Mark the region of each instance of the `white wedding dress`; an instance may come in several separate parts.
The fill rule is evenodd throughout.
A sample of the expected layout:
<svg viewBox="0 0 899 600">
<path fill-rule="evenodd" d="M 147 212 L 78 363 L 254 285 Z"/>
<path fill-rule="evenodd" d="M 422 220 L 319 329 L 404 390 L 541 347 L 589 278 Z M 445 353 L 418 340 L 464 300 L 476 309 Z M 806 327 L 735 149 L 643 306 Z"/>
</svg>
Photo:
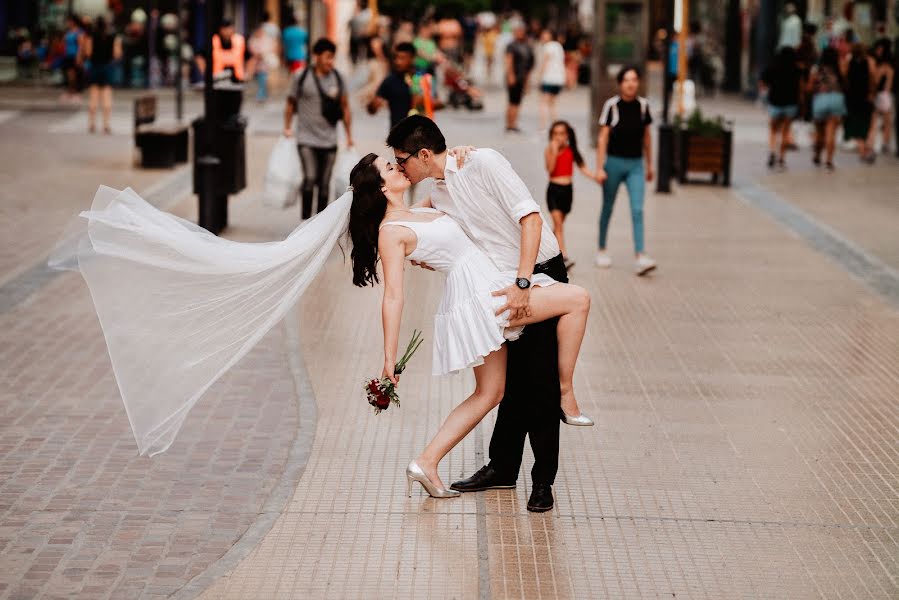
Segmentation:
<svg viewBox="0 0 899 600">
<path fill-rule="evenodd" d="M 403 226 L 412 230 L 417 238 L 416 248 L 406 259 L 427 263 L 431 267 L 447 275 L 441 302 L 435 316 L 433 339 L 433 375 L 442 375 L 483 364 L 485 356 L 498 349 L 505 341 L 518 339 L 524 327 L 508 327 L 508 311 L 499 315 L 494 313 L 506 303 L 505 296 L 493 296 L 492 292 L 505 288 L 514 283 L 517 275 L 515 271 L 501 272 L 485 253 L 481 251 L 452 218 L 432 208 L 414 208 L 413 212 L 442 215 L 430 221 L 390 221 L 380 226 Z M 545 274 L 534 274 L 531 285 L 545 287 L 557 282 Z"/>
<path fill-rule="evenodd" d="M 131 189 L 117 190 L 101 185 L 90 210 L 81 213 L 76 231 L 70 230 L 51 255 L 50 267 L 80 271 L 87 283 L 107 345 L 113 369 L 140 454 L 155 455 L 169 448 L 191 408 L 209 387 L 248 352 L 290 310 L 321 269 L 336 244 L 347 231 L 352 195 L 349 191 L 312 218 L 301 223 L 284 241 L 243 244 L 217 237 L 193 223 L 154 208 Z M 403 223 L 418 235 L 418 246 L 410 258 L 424 261 L 449 275 L 434 331 L 434 372 L 444 373 L 476 365 L 508 337 L 516 337 L 521 331 L 504 330 L 505 319 L 493 315 L 505 300 L 490 293 L 513 283 L 515 273 L 501 273 L 450 217 L 441 217 L 431 223 Z M 533 277 L 536 285 L 550 285 L 554 280 L 540 275 Z"/>
</svg>

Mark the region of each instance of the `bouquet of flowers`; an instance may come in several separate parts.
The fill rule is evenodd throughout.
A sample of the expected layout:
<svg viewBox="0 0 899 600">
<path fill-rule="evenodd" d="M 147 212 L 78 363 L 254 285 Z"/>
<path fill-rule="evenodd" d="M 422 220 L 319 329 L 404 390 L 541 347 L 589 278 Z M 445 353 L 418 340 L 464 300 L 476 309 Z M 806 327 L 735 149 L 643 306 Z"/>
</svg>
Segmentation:
<svg viewBox="0 0 899 600">
<path fill-rule="evenodd" d="M 375 378 L 366 381 L 363 387 L 368 403 L 373 406 L 376 414 L 388 408 L 392 402 L 400 407 L 400 401 L 394 385 L 389 378 L 385 377 L 379 380 Z M 394 372 L 397 376 L 401 374 L 409 361 L 422 342 L 422 336 L 420 331 L 414 330 L 413 335 L 402 358 L 396 363 Z"/>
</svg>

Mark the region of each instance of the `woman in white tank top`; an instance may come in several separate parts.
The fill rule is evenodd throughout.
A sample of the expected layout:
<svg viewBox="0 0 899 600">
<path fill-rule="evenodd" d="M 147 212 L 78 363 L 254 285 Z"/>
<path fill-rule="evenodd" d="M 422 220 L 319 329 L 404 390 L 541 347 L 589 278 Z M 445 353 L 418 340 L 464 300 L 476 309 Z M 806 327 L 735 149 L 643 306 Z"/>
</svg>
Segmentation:
<svg viewBox="0 0 899 600">
<path fill-rule="evenodd" d="M 454 497 L 459 493 L 445 488 L 437 472 L 439 461 L 480 422 L 482 418 L 500 402 L 505 391 L 506 353 L 504 342 L 527 334 L 525 326 L 558 317 L 559 379 L 563 390 L 571 390 L 573 371 L 584 333 L 590 304 L 589 293 L 577 286 L 559 283 L 545 275 L 533 275 L 529 317 L 509 322 L 504 297 L 493 292 L 504 288 L 516 277 L 514 272 L 502 273 L 452 218 L 432 208 L 406 208 L 403 196 L 411 183 L 397 167 L 371 153 L 356 165 L 350 176 L 354 197 L 350 213 L 349 230 L 353 245 L 352 255 L 354 284 L 362 286 L 378 284 L 377 262 L 381 262 L 384 281 L 382 314 L 384 333 L 384 376 L 398 384 L 399 377 L 394 373 L 403 303 L 404 264 L 407 259 L 425 263 L 447 275 L 442 301 L 435 317 L 433 374 L 440 375 L 474 366 L 476 390 L 451 412 L 433 439 L 407 470 L 409 482 L 418 481 L 433 497 Z"/>
</svg>

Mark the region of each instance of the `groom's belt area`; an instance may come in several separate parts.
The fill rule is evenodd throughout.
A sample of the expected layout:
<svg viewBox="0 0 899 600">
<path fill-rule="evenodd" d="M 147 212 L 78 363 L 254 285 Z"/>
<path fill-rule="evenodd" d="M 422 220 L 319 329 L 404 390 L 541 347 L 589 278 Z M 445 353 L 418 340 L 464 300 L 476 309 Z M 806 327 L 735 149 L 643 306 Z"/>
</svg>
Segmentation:
<svg viewBox="0 0 899 600">
<path fill-rule="evenodd" d="M 564 272 L 564 261 L 561 253 L 541 263 L 537 263 L 534 268 L 534 273 L 549 274 L 561 268 Z"/>
</svg>

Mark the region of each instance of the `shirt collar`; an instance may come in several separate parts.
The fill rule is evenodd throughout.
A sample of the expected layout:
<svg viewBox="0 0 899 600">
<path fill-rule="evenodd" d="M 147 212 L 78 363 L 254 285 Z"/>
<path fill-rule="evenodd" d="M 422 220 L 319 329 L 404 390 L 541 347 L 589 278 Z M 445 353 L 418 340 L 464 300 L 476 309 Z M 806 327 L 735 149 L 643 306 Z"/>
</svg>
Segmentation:
<svg viewBox="0 0 899 600">
<path fill-rule="evenodd" d="M 447 154 L 444 171 L 445 177 L 450 173 L 454 174 L 458 172 L 459 168 L 455 157 L 449 154 Z"/>
</svg>

